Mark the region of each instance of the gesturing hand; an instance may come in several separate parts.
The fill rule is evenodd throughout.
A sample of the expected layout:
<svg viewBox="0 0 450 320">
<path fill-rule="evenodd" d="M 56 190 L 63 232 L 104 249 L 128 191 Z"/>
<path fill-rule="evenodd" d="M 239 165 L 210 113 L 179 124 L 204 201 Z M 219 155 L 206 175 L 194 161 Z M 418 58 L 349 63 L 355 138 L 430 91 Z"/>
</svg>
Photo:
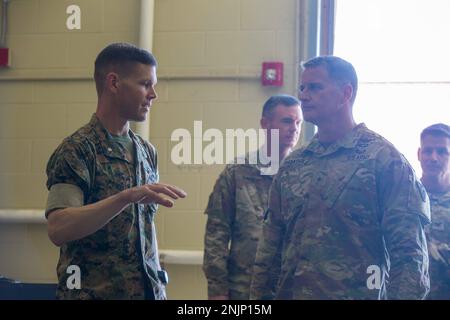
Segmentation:
<svg viewBox="0 0 450 320">
<path fill-rule="evenodd" d="M 156 183 L 154 184 L 148 184 L 141 186 L 131 188 L 127 190 L 129 202 L 134 203 L 143 203 L 141 204 L 156 203 L 162 205 L 166 207 L 172 207 L 174 203 L 173 201 L 161 195 L 164 194 L 175 200 L 181 198 L 185 198 L 187 194 L 184 190 L 175 186 L 167 184 L 161 183 Z"/>
</svg>

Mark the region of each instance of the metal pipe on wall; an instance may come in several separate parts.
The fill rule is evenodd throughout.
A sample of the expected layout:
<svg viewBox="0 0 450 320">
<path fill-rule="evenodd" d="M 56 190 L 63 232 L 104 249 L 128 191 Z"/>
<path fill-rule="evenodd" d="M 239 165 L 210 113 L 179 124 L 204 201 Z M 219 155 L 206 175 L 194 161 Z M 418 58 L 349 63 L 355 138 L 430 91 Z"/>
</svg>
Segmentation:
<svg viewBox="0 0 450 320">
<path fill-rule="evenodd" d="M 298 17 L 298 33 L 297 38 L 299 42 L 298 49 L 298 74 L 301 74 L 301 63 L 319 55 L 329 55 L 333 54 L 334 42 L 335 0 L 299 0 L 297 13 Z M 302 140 L 303 143 L 310 141 L 315 133 L 315 127 L 312 123 L 304 122 Z M 300 79 L 297 77 L 297 89 L 300 84 Z"/>
<path fill-rule="evenodd" d="M 319 53 L 319 29 L 320 31 L 319 17 L 320 11 L 319 6 L 320 0 L 298 0 L 297 20 L 299 21 L 298 26 L 298 49 L 299 54 L 297 64 L 298 62 L 298 73 L 301 74 L 301 63 L 310 59 L 318 55 Z M 315 132 L 315 126 L 311 123 L 307 122 L 303 122 L 302 135 L 302 143 L 306 143 L 311 140 Z M 297 83 L 297 89 L 300 85 L 299 77 Z"/>
<path fill-rule="evenodd" d="M 140 18 L 139 41 L 139 47 L 148 51 L 152 53 L 153 33 L 154 9 L 154 0 L 141 0 L 140 7 Z M 150 121 L 148 116 L 145 121 L 141 122 L 135 122 L 132 126 L 134 131 L 141 136 L 144 140 L 149 140 L 150 132 Z"/>
<path fill-rule="evenodd" d="M 7 18 L 7 12 L 8 4 L 9 0 L 2 0 L 2 6 L 1 10 L 2 18 L 1 32 L 0 39 L 0 47 L 6 47 L 6 38 Z"/>
<path fill-rule="evenodd" d="M 19 224 L 38 225 L 46 226 L 47 222 L 43 209 L 0 209 L 0 225 L 12 224 L 21 225 Z M 199 250 L 166 250 L 159 250 L 159 255 L 162 263 L 171 265 L 175 264 L 180 265 L 202 265 L 203 259 L 203 251 Z"/>
<path fill-rule="evenodd" d="M 335 0 L 321 0 L 320 11 L 320 55 L 332 55 L 334 50 L 334 42 L 335 20 Z"/>
</svg>

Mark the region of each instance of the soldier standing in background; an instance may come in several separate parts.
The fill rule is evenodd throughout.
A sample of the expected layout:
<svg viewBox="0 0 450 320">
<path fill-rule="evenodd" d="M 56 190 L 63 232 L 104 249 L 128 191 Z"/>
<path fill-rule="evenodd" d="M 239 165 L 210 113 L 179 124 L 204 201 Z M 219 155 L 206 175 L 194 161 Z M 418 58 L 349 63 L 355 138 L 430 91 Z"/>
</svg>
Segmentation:
<svg viewBox="0 0 450 320">
<path fill-rule="evenodd" d="M 65 139 L 52 155 L 47 165 L 47 185 L 49 192 L 46 210 L 49 239 L 61 249 L 57 270 L 58 279 L 57 298 L 65 299 L 165 299 L 166 276 L 159 263 L 154 220 L 158 204 L 170 207 L 174 204 L 162 194 L 175 199 L 186 196 L 184 191 L 174 186 L 158 183 L 157 155 L 154 147 L 130 130 L 128 121 L 145 121 L 153 101 L 157 96 L 155 91 L 157 62 L 150 53 L 129 44 L 110 44 L 101 51 L 95 62 L 95 80 L 98 97 L 97 109 L 90 122 Z M 79 287 L 68 286 L 72 269 L 79 268 Z"/>
<path fill-rule="evenodd" d="M 208 282 L 208 299 L 249 299 L 249 294 L 252 270 L 259 237 L 262 229 L 263 214 L 267 207 L 269 189 L 272 182 L 272 176 L 262 173 L 263 166 L 259 158 L 257 165 L 249 162 L 250 157 L 247 153 L 244 164 L 229 164 L 220 175 L 210 196 L 206 212 L 208 216 L 205 237 L 204 262 L 203 268 Z M 301 121 L 300 102 L 294 97 L 286 95 L 275 95 L 268 99 L 263 107 L 262 118 L 260 122 L 263 129 L 267 129 L 267 146 L 269 150 L 274 150 L 270 147 L 277 142 L 270 141 L 272 128 L 279 130 L 279 161 L 285 158 L 298 141 Z"/>
<path fill-rule="evenodd" d="M 295 151 L 285 159 L 274 179 L 269 198 L 269 208 L 255 262 L 251 291 L 251 299 L 424 299 L 429 291 L 428 260 L 427 246 L 423 226 L 430 221 L 429 202 L 426 192 L 405 158 L 385 139 L 362 124 L 356 124 L 353 118 L 353 107 L 357 90 L 357 75 L 352 65 L 345 60 L 332 56 L 325 56 L 312 59 L 304 64 L 304 70 L 301 76 L 300 96 L 303 119 L 318 125 L 318 132 L 307 146 Z"/>
<path fill-rule="evenodd" d="M 423 130 L 420 137 L 421 141 L 421 145 L 418 151 L 418 157 L 423 171 L 421 180 L 427 191 L 430 199 L 431 207 L 431 225 L 426 227 L 426 231 L 428 243 L 428 248 L 430 260 L 430 293 L 427 299 L 446 300 L 450 300 L 450 126 L 441 123 L 429 126 Z"/>
</svg>

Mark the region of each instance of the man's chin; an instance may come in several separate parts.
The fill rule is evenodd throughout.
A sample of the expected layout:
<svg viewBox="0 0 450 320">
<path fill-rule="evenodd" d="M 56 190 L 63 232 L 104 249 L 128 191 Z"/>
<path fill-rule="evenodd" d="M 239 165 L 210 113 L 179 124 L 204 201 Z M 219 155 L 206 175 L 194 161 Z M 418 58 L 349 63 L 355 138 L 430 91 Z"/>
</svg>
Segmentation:
<svg viewBox="0 0 450 320">
<path fill-rule="evenodd" d="M 136 121 L 140 121 L 141 122 L 146 120 L 148 115 L 149 115 L 149 109 L 146 109 L 142 111 L 138 116 L 138 119 L 140 119 Z"/>
<path fill-rule="evenodd" d="M 427 169 L 422 169 L 423 171 L 423 175 L 428 177 L 431 178 L 437 178 L 441 175 L 442 171 L 441 169 L 435 168 L 425 168 Z"/>
</svg>

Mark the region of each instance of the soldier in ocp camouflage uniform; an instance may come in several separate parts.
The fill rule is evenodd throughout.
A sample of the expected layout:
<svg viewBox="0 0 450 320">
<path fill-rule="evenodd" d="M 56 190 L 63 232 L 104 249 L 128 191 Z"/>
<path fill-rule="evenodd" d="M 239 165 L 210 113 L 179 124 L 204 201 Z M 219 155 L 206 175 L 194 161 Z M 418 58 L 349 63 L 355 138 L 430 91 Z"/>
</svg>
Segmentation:
<svg viewBox="0 0 450 320">
<path fill-rule="evenodd" d="M 57 297 L 61 299 L 165 299 L 165 275 L 159 264 L 154 219 L 158 204 L 170 207 L 174 203 L 161 195 L 167 195 L 174 199 L 185 196 L 184 191 L 174 186 L 158 183 L 156 148 L 129 130 L 129 121 L 144 121 L 153 101 L 157 96 L 154 88 L 156 84 L 156 60 L 149 52 L 127 44 L 111 44 L 101 51 L 95 62 L 95 80 L 99 99 L 96 112 L 89 123 L 64 140 L 52 155 L 47 166 L 49 196 L 46 211 L 49 237 L 53 243 L 61 247 L 57 269 L 58 279 Z M 80 287 L 73 278 L 77 275 L 72 267 L 79 268 Z"/>
<path fill-rule="evenodd" d="M 210 299 L 248 299 L 249 295 L 251 276 L 258 241 L 262 227 L 263 213 L 267 207 L 268 193 L 272 180 L 272 176 L 267 174 L 265 166 L 257 155 L 252 155 L 258 159 L 257 163 L 251 162 L 252 156 L 248 153 L 243 164 L 229 164 L 220 175 L 210 196 L 206 212 L 208 216 L 205 237 L 204 263 L 203 268 L 208 281 L 208 295 Z M 299 134 L 300 118 L 300 103 L 295 97 L 284 95 L 276 95 L 268 99 L 264 105 L 261 122 L 262 129 L 268 129 L 268 138 L 267 145 L 269 149 L 277 142 L 270 142 L 270 129 L 279 129 L 279 157 L 280 161 L 290 152 L 297 142 Z"/>
<path fill-rule="evenodd" d="M 423 187 L 405 158 L 386 140 L 362 124 L 356 125 L 351 114 L 357 88 L 357 76 L 352 65 L 338 57 L 328 56 L 315 58 L 305 63 L 301 79 L 300 97 L 304 119 L 318 125 L 318 132 L 310 143 L 286 158 L 272 184 L 267 215 L 255 262 L 251 291 L 251 299 L 384 299 L 423 299 L 429 290 L 428 255 L 423 225 L 429 222 L 429 200 Z"/>
<path fill-rule="evenodd" d="M 430 293 L 427 299 L 446 300 L 450 300 L 450 126 L 441 123 L 432 125 L 424 129 L 421 134 L 421 145 L 418 151 L 418 155 L 423 172 L 421 179 L 428 193 L 431 204 L 431 225 L 427 226 L 426 231 L 428 243 L 428 248 L 430 260 Z"/>
</svg>

